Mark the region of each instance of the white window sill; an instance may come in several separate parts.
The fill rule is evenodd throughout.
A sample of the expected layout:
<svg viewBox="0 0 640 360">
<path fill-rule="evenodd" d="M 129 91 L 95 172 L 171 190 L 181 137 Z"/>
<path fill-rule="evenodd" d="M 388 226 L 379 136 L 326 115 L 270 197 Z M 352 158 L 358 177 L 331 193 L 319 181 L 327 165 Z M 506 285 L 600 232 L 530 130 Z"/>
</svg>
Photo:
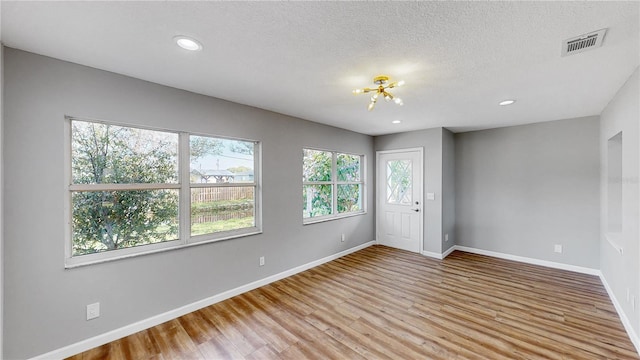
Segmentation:
<svg viewBox="0 0 640 360">
<path fill-rule="evenodd" d="M 215 234 L 200 235 L 191 238 L 189 243 L 185 244 L 180 243 L 176 240 L 162 243 L 146 245 L 119 250 L 112 251 L 91 254 L 72 257 L 65 260 L 65 269 L 70 269 L 108 262 L 174 250 L 187 248 L 215 242 L 229 240 L 254 235 L 261 234 L 262 230 L 256 227 L 244 229 L 235 233 L 225 234 L 225 236 L 213 237 Z"/>
<path fill-rule="evenodd" d="M 309 218 L 303 219 L 303 225 L 307 225 L 324 222 L 335 220 L 352 217 L 357 216 L 359 216 L 367 214 L 366 210 L 361 212 L 357 212 L 342 214 L 334 216 L 329 216 L 319 217 Z"/>
<path fill-rule="evenodd" d="M 611 246 L 621 255 L 623 255 L 624 251 L 622 247 L 619 245 L 622 241 L 622 233 L 618 232 L 612 233 L 614 232 L 607 232 L 609 233 L 605 233 L 605 237 Z"/>
</svg>

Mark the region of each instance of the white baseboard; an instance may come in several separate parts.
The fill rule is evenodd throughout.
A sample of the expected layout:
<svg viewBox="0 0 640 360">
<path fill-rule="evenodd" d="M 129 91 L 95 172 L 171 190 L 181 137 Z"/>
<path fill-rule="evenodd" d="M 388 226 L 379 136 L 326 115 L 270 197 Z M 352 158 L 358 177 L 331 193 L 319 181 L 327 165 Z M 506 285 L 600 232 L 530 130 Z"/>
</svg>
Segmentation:
<svg viewBox="0 0 640 360">
<path fill-rule="evenodd" d="M 442 254 L 442 259 L 446 258 L 449 255 L 454 251 L 456 250 L 456 245 L 452 246 L 448 249 Z"/>
<path fill-rule="evenodd" d="M 509 260 L 536 265 L 565 270 L 586 274 L 600 276 L 600 270 L 596 269 L 572 265 L 526 257 L 491 251 L 463 246 L 455 245 L 455 250 L 489 256 Z"/>
<path fill-rule="evenodd" d="M 614 306 L 627 333 L 635 347 L 637 352 L 640 354 L 640 339 L 637 334 L 634 330 L 629 319 L 626 315 L 621 306 L 614 293 L 603 274 L 600 272 L 599 276 Z"/>
<path fill-rule="evenodd" d="M 433 258 L 439 259 L 441 260 L 445 258 L 455 250 L 456 250 L 456 246 L 452 246 L 444 252 L 442 253 L 432 252 L 426 251 L 422 251 L 422 255 Z"/>
<path fill-rule="evenodd" d="M 436 252 L 422 251 L 422 255 L 433 258 L 438 259 L 443 259 L 443 258 L 442 254 Z"/>
<path fill-rule="evenodd" d="M 366 243 L 285 271 L 224 292 L 169 311 L 105 333 L 32 358 L 32 360 L 57 359 L 63 359 L 135 333 L 163 323 L 192 312 L 271 283 L 296 274 L 365 248 L 374 245 L 376 241 L 371 241 Z"/>
</svg>

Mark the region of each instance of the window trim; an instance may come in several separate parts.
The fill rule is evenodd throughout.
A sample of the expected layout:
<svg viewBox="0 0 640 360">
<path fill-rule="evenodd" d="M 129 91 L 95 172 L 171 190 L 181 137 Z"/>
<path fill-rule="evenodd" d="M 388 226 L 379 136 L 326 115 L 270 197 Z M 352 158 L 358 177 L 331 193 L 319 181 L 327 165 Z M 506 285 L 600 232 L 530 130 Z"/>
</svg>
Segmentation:
<svg viewBox="0 0 640 360">
<path fill-rule="evenodd" d="M 65 115 L 64 127 L 65 131 L 65 154 L 64 158 L 65 174 L 65 195 L 64 205 L 65 227 L 64 245 L 65 252 L 64 265 L 65 269 L 73 268 L 173 250 L 254 235 L 262 233 L 262 178 L 261 174 L 262 158 L 261 153 L 262 145 L 260 141 L 246 139 L 144 126 Z M 73 217 L 72 196 L 74 192 L 88 191 L 149 190 L 178 190 L 179 197 L 178 204 L 178 220 L 179 224 L 178 239 L 83 255 L 73 256 L 73 245 L 72 222 Z M 79 121 L 132 128 L 178 134 L 178 183 L 156 183 L 146 184 L 142 183 L 124 184 L 73 184 L 72 170 L 72 121 Z M 189 139 L 192 135 L 219 139 L 245 141 L 254 143 L 254 181 L 235 184 L 192 184 L 190 180 L 190 148 Z M 205 187 L 254 187 L 254 226 L 245 228 L 206 234 L 191 236 L 191 220 L 190 216 L 191 202 L 191 189 Z"/>
<path fill-rule="evenodd" d="M 304 217 L 304 212 L 302 216 L 303 225 L 311 224 L 351 217 L 363 215 L 367 213 L 366 194 L 366 156 L 363 154 L 311 147 L 303 147 L 302 151 L 303 157 L 303 171 L 304 169 L 304 150 L 310 150 L 315 151 L 330 152 L 332 156 L 331 173 L 331 181 L 302 181 L 302 187 L 309 185 L 330 185 L 332 189 L 332 213 L 328 215 L 313 217 Z M 361 210 L 348 212 L 339 213 L 338 210 L 337 194 L 339 185 L 348 185 L 350 184 L 358 184 L 361 188 Z M 337 160 L 338 154 L 342 154 L 360 157 L 360 181 L 338 181 L 337 176 Z"/>
</svg>

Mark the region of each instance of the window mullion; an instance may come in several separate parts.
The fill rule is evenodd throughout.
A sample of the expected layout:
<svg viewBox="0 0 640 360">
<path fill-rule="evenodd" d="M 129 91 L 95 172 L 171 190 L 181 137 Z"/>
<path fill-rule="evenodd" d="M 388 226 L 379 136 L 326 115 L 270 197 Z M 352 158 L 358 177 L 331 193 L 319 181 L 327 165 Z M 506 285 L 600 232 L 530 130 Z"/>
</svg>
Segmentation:
<svg viewBox="0 0 640 360">
<path fill-rule="evenodd" d="M 338 190 L 337 181 L 337 154 L 336 152 L 332 152 L 332 190 L 333 188 L 332 195 L 332 215 L 335 216 L 338 214 L 337 201 L 337 194 Z"/>
<path fill-rule="evenodd" d="M 258 142 L 254 142 L 253 153 L 254 167 L 253 165 L 254 171 L 253 185 L 254 191 L 254 226 L 261 229 L 262 227 L 262 207 L 262 198 L 261 193 L 262 189 L 257 188 L 261 182 L 262 171 L 261 164 L 261 149 Z"/>
<path fill-rule="evenodd" d="M 331 185 L 334 183 L 331 181 L 305 181 L 304 180 L 303 185 Z"/>
<path fill-rule="evenodd" d="M 179 201 L 179 239 L 182 244 L 188 244 L 190 237 L 190 227 L 191 223 L 190 216 L 191 199 L 190 180 L 190 151 L 189 134 L 185 133 L 180 133 L 179 138 L 179 182 L 180 186 Z"/>
</svg>

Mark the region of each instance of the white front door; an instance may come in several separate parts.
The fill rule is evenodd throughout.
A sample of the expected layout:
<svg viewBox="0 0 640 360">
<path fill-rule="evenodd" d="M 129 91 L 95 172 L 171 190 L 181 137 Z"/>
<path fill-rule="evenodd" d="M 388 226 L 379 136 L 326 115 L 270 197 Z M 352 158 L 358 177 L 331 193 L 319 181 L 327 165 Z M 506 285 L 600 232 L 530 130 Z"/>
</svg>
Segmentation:
<svg viewBox="0 0 640 360">
<path fill-rule="evenodd" d="M 377 151 L 377 190 L 376 194 L 377 202 L 377 240 L 379 244 L 420 253 L 422 249 L 423 209 L 422 202 L 422 191 L 423 187 L 422 178 L 423 150 L 420 148 L 395 151 Z"/>
</svg>

